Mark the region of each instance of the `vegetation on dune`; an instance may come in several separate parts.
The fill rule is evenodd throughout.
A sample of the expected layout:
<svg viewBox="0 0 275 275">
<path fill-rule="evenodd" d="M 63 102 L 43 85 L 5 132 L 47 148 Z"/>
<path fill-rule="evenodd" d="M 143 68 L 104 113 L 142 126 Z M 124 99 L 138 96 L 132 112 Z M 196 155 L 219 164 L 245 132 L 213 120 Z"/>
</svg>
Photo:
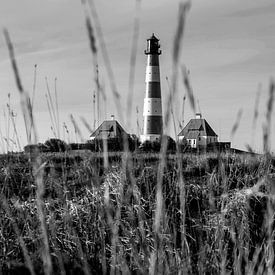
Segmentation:
<svg viewBox="0 0 275 275">
<path fill-rule="evenodd" d="M 154 230 L 154 215 L 156 207 L 157 173 L 158 158 L 144 158 L 139 155 L 132 155 L 133 168 L 125 173 L 121 167 L 122 157 L 118 155 L 109 159 L 110 169 L 103 170 L 103 158 L 99 155 L 95 156 L 74 156 L 63 153 L 58 154 L 43 154 L 42 159 L 46 162 L 43 178 L 45 185 L 45 192 L 43 197 L 45 204 L 45 214 L 54 273 L 87 273 L 108 273 L 112 271 L 131 272 L 138 274 L 149 273 L 150 259 L 156 236 Z M 162 188 L 164 203 L 158 251 L 159 255 L 158 269 L 166 274 L 177 273 L 183 270 L 190 273 L 203 273 L 238 272 L 264 270 L 268 267 L 266 249 L 270 249 L 266 232 L 266 210 L 270 207 L 269 182 L 275 176 L 274 163 L 268 162 L 261 158 L 233 155 L 220 155 L 208 154 L 199 156 L 192 155 L 183 157 L 182 168 L 186 188 L 185 217 L 185 236 L 182 235 L 183 216 L 181 212 L 181 200 L 177 167 L 175 156 L 167 157 L 167 165 L 164 171 Z M 7 161 L 6 157 L 1 157 L 1 216 L 0 260 L 3 273 L 22 270 L 25 261 L 19 239 L 24 243 L 31 259 L 36 274 L 43 274 L 41 262 L 41 242 L 39 221 L 37 211 L 34 178 L 30 175 L 31 167 L 26 155 L 13 156 Z"/>
<path fill-rule="evenodd" d="M 274 98 L 274 84 L 271 83 L 264 130 L 264 156 L 244 154 L 202 152 L 198 155 L 187 150 L 183 155 L 178 145 L 165 134 L 160 143 L 147 143 L 132 153 L 140 145 L 135 138 L 119 140 L 105 140 L 92 144 L 67 144 L 59 139 L 60 128 L 56 90 L 52 98 L 47 82 L 47 103 L 55 138 L 47 141 L 43 144 L 37 144 L 37 135 L 33 118 L 33 102 L 23 88 L 9 34 L 6 29 L 4 33 L 17 86 L 20 95 L 28 142 L 25 153 L 0 155 L 0 273 L 7 274 L 145 274 L 233 274 L 272 273 L 274 267 L 274 196 L 275 162 L 269 154 L 272 105 Z M 120 98 L 94 1 L 82 1 L 93 60 L 95 92 L 106 98 L 98 76 L 98 49 L 101 49 L 108 77 L 119 117 L 123 120 Z M 172 75 L 166 112 L 164 116 L 164 134 L 172 119 L 175 128 L 176 123 L 171 109 L 177 92 L 178 75 L 180 67 L 184 86 L 192 108 L 195 113 L 195 101 L 187 70 L 180 62 L 180 56 L 186 18 L 191 3 L 180 4 L 178 22 L 173 45 Z M 139 21 L 140 1 L 136 1 L 136 12 L 130 67 L 128 103 L 133 93 Z M 83 141 L 78 125 L 71 115 L 76 135 Z M 232 130 L 232 137 L 239 126 L 239 118 Z M 131 104 L 129 104 L 127 119 L 129 124 L 131 113 Z M 79 152 L 79 149 L 88 149 L 95 152 Z M 74 153 L 67 149 L 78 149 Z"/>
</svg>

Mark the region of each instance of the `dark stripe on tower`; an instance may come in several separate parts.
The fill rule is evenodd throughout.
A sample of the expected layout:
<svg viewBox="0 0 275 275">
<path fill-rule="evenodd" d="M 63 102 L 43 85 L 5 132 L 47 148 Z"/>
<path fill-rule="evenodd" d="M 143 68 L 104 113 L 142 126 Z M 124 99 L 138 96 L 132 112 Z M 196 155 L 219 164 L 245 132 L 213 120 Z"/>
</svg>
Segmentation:
<svg viewBox="0 0 275 275">
<path fill-rule="evenodd" d="M 146 98 L 161 98 L 161 91 L 160 82 L 147 82 L 146 85 Z"/>
<path fill-rule="evenodd" d="M 144 130 L 146 130 L 146 135 L 155 134 L 160 135 L 158 134 L 162 134 L 162 116 L 146 116 L 144 119 Z"/>
<path fill-rule="evenodd" d="M 147 65 L 152 66 L 159 66 L 159 60 L 158 55 L 148 55 L 147 60 Z"/>
</svg>

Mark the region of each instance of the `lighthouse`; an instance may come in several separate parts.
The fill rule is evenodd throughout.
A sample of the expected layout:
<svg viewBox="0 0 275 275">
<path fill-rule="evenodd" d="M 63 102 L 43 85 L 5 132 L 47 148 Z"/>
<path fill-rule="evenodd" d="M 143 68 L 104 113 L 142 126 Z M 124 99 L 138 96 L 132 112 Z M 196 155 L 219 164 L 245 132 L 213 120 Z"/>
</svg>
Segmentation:
<svg viewBox="0 0 275 275">
<path fill-rule="evenodd" d="M 147 41 L 147 49 L 144 51 L 147 56 L 147 61 L 145 81 L 146 85 L 146 89 L 145 94 L 143 112 L 144 121 L 143 128 L 143 135 L 141 135 L 141 142 L 143 143 L 146 141 L 159 141 L 163 131 L 162 107 L 161 96 L 160 74 L 159 65 L 159 56 L 161 53 L 159 42 L 159 38 L 158 40 L 153 33 L 152 35 Z"/>
</svg>

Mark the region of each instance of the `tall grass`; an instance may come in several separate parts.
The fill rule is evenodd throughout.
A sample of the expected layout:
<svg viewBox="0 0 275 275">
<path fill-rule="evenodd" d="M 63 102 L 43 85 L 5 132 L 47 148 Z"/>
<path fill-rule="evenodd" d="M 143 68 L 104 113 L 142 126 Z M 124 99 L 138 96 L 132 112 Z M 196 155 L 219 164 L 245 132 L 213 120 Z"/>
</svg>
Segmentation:
<svg viewBox="0 0 275 275">
<path fill-rule="evenodd" d="M 265 156 L 228 154 L 181 154 L 178 146 L 176 154 L 172 155 L 167 154 L 167 138 L 162 140 L 161 152 L 157 154 L 147 154 L 129 153 L 126 139 L 123 153 L 109 154 L 106 142 L 103 154 L 76 154 L 70 153 L 42 154 L 35 150 L 31 155 L 20 154 L 16 156 L 0 156 L 0 192 L 1 196 L 0 221 L 0 264 L 3 273 L 22 272 L 33 274 L 121 274 L 183 274 L 272 273 L 274 266 L 274 190 L 275 162 L 269 153 L 270 133 L 274 96 L 274 85 L 271 81 L 264 130 Z M 85 21 L 93 59 L 94 80 L 98 95 L 102 92 L 98 74 L 97 53 L 97 40 L 100 45 L 120 119 L 123 120 L 120 98 L 94 2 L 90 0 L 82 2 L 84 9 Z M 180 63 L 180 54 L 183 43 L 183 35 L 190 3 L 180 4 L 173 49 L 173 71 L 167 109 L 164 118 L 165 134 L 171 119 L 171 108 L 177 92 L 178 72 L 180 65 L 186 92 L 192 108 L 195 113 L 195 99 L 187 71 Z M 28 142 L 37 142 L 33 113 L 33 103 L 24 89 L 20 77 L 11 40 L 6 30 L 5 36 L 15 77 L 21 100 Z M 132 97 L 139 26 L 140 1 L 137 1 L 129 75 L 129 102 Z M 56 83 L 55 79 L 55 103 L 46 80 L 48 106 L 54 135 L 60 136 Z M 83 138 L 75 119 L 71 116 L 76 136 Z M 232 136 L 238 128 L 239 118 L 232 130 Z M 82 119 L 84 125 L 89 129 L 89 123 Z M 68 127 L 64 125 L 63 129 L 69 135 Z M 18 266 L 15 262 L 23 263 Z"/>
<path fill-rule="evenodd" d="M 269 240 L 264 237 L 265 223 L 261 213 L 265 213 L 268 183 L 265 179 L 264 164 L 261 158 L 231 155 L 221 155 L 219 160 L 216 155 L 194 156 L 182 156 L 181 176 L 177 169 L 177 157 L 168 158 L 166 168 L 163 175 L 163 218 L 160 243 L 156 243 L 155 224 L 154 220 L 156 206 L 158 157 L 133 156 L 135 185 L 130 184 L 130 180 L 121 168 L 121 158 L 117 157 L 109 159 L 111 168 L 103 172 L 103 156 L 81 156 L 81 158 L 59 154 L 42 155 L 42 160 L 47 160 L 43 178 L 44 185 L 45 217 L 47 222 L 50 253 L 53 263 L 54 273 L 64 273 L 70 270 L 80 270 L 84 273 L 125 273 L 134 272 L 146 274 L 152 270 L 151 253 L 157 249 L 157 273 L 215 273 L 254 269 L 260 268 L 267 270 L 269 262 L 265 262 L 265 247 L 271 249 L 268 244 Z M 24 259 L 15 241 L 20 235 L 36 272 L 41 271 L 39 249 L 40 237 L 34 187 L 34 178 L 29 179 L 24 171 L 31 168 L 29 163 L 24 161 L 22 156 L 21 162 L 17 159 L 7 162 L 3 157 L 1 166 L 9 165 L 10 170 L 5 179 L 2 171 L 1 176 L 8 186 L 0 192 L 5 195 L 9 210 L 5 206 L 0 208 L 12 219 L 1 219 L 2 228 L 1 255 L 5 255 L 5 262 L 12 265 L 12 260 L 20 261 Z M 262 263 L 253 267 L 253 258 Z M 18 185 L 23 179 L 25 183 L 18 189 Z M 267 173 L 271 173 L 274 166 L 268 168 Z M 14 223 L 18 228 L 12 234 Z M 15 168 L 19 169 L 15 178 Z M 4 270 L 9 266 L 3 265 Z"/>
<path fill-rule="evenodd" d="M 36 187 L 36 193 L 37 213 L 39 218 L 40 224 L 41 234 L 43 246 L 42 257 L 45 274 L 52 274 L 52 262 L 50 254 L 49 242 L 48 237 L 48 233 L 45 216 L 44 209 L 45 206 L 43 198 L 44 194 L 43 171 L 43 164 L 39 155 L 39 151 L 35 151 L 31 157 L 33 173 L 35 179 Z M 6 42 L 9 52 L 12 66 L 18 90 L 20 94 L 21 104 L 26 130 L 26 134 L 28 139 L 28 143 L 31 143 L 31 139 L 33 136 L 33 142 L 37 144 L 37 135 L 35 129 L 31 103 L 29 96 L 23 87 L 18 70 L 14 53 L 13 45 L 10 39 L 8 31 L 4 29 L 4 34 Z"/>
</svg>

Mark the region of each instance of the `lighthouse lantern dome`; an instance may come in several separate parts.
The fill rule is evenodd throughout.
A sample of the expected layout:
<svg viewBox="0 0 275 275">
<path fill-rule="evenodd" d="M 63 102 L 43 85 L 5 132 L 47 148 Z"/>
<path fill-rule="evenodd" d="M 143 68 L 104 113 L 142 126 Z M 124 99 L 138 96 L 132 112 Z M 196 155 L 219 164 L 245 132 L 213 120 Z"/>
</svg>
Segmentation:
<svg viewBox="0 0 275 275">
<path fill-rule="evenodd" d="M 159 41 L 154 34 L 154 32 L 151 37 L 148 39 L 147 40 L 147 49 L 145 50 L 145 54 L 147 55 L 152 54 L 152 55 L 156 54 L 159 55 L 161 54 L 161 50 L 159 50 L 160 46 Z"/>
</svg>

